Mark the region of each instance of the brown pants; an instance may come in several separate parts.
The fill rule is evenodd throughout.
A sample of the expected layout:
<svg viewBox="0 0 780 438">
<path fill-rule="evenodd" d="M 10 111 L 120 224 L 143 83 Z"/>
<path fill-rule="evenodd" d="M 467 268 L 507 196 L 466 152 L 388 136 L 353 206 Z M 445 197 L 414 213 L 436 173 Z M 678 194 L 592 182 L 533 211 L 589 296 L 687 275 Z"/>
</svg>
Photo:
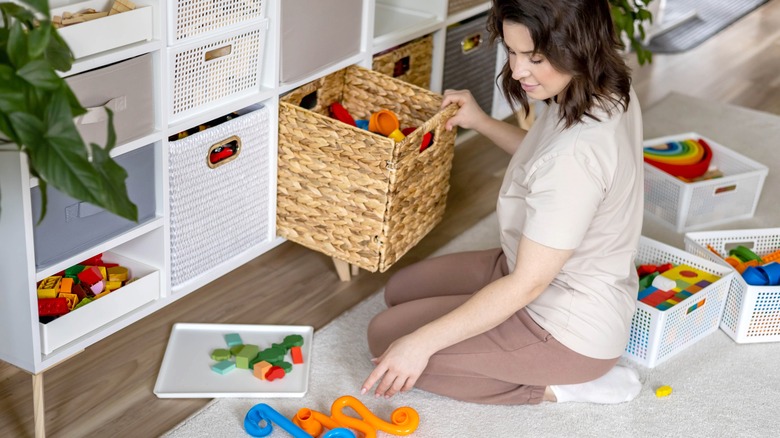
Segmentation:
<svg viewBox="0 0 780 438">
<path fill-rule="evenodd" d="M 581 383 L 599 378 L 614 366 L 618 358 L 606 360 L 589 358 L 568 349 L 532 320 L 525 308 L 495 328 L 439 351 L 431 357 L 427 367 L 415 386 L 420 389 L 465 401 L 490 404 L 535 404 L 541 402 L 545 389 L 549 385 Z M 489 283 L 508 274 L 506 258 L 500 249 L 451 254 L 424 260 L 404 268 L 391 277 L 385 289 L 385 298 L 388 308 L 374 317 L 368 328 L 368 341 L 371 352 L 377 358 L 395 340 L 440 317 L 462 304 L 473 294 Z"/>
</svg>

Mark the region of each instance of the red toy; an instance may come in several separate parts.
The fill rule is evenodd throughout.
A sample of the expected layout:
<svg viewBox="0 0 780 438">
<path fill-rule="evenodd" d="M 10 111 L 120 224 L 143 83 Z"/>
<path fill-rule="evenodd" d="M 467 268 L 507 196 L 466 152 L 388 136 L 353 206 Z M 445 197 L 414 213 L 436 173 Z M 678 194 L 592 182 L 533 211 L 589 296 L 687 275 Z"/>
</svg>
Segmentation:
<svg viewBox="0 0 780 438">
<path fill-rule="evenodd" d="M 429 132 L 425 134 L 424 133 L 423 138 L 421 143 L 420 152 L 424 151 L 431 143 L 433 139 L 433 136 L 431 132 Z M 402 130 L 402 132 L 405 136 L 409 135 L 417 129 L 416 127 L 409 127 Z"/>
<path fill-rule="evenodd" d="M 331 116 L 342 122 L 353 126 L 357 126 L 354 119 L 346 109 L 340 103 L 336 102 L 331 104 L 329 108 Z"/>
</svg>

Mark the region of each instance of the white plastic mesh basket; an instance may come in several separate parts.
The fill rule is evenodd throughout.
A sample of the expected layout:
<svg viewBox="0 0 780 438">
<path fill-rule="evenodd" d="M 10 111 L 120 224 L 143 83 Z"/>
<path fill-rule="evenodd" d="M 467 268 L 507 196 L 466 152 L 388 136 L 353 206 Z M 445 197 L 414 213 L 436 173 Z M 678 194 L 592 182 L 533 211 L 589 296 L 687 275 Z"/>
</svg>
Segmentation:
<svg viewBox="0 0 780 438">
<path fill-rule="evenodd" d="M 637 308 L 632 320 L 629 339 L 624 356 L 642 365 L 651 368 L 667 360 L 714 331 L 718 328 L 732 276 L 731 269 L 665 244 L 642 236 L 635 264 L 653 264 L 658 265 L 669 263 L 676 265 L 684 264 L 721 277 L 718 281 L 713 283 L 667 310 L 660 310 L 638 301 Z"/>
<path fill-rule="evenodd" d="M 701 135 L 691 132 L 648 140 L 643 143 L 647 147 L 685 139 L 702 138 L 710 145 L 713 153 L 711 164 L 717 167 L 725 175 L 720 178 L 687 183 L 649 164 L 644 163 L 645 177 L 645 212 L 673 226 L 678 233 L 753 217 L 768 170 L 766 166 L 741 155 Z"/>
<path fill-rule="evenodd" d="M 780 341 L 780 286 L 758 286 L 750 285 L 735 271 L 721 321 L 720 326 L 736 343 L 775 342 Z M 717 262 L 725 266 L 729 266 L 722 258 L 718 257 L 707 248 L 707 244 L 723 256 L 727 256 L 730 249 L 740 245 L 749 248 L 760 257 L 780 249 L 780 228 L 768 229 L 730 230 L 688 233 L 685 236 L 685 245 L 688 252 Z"/>
<path fill-rule="evenodd" d="M 218 106 L 230 101 L 260 91 L 261 65 L 263 57 L 268 23 L 266 19 L 258 23 L 203 41 L 198 41 L 167 49 L 171 67 L 169 75 L 169 89 L 171 93 L 169 104 L 170 121 L 178 121 L 195 113 Z"/>
<path fill-rule="evenodd" d="M 176 0 L 168 2 L 169 12 L 168 40 L 170 45 L 178 44 L 193 38 L 210 32 L 221 31 L 258 19 L 265 18 L 265 13 L 266 2 L 262 0 Z"/>
<path fill-rule="evenodd" d="M 270 115 L 267 106 L 169 144 L 170 216 L 171 251 L 171 281 L 174 288 L 255 246 L 273 239 L 275 193 L 274 168 L 270 147 L 269 130 Z M 208 165 L 209 150 L 235 136 L 241 147 L 233 159 L 213 168 Z"/>
</svg>

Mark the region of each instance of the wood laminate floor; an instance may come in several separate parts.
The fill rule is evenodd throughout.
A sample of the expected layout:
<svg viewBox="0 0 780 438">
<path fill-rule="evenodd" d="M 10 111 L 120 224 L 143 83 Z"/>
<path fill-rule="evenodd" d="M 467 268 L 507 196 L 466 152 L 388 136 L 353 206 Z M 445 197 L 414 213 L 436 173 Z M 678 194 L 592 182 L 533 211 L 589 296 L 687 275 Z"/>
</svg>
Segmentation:
<svg viewBox="0 0 780 438">
<path fill-rule="evenodd" d="M 476 136 L 459 144 L 456 152 L 447 212 L 442 223 L 386 274 L 373 274 L 362 272 L 349 283 L 340 282 L 329 258 L 292 243 L 285 243 L 212 283 L 100 342 L 44 373 L 47 435 L 54 437 L 150 437 L 159 436 L 206 404 L 207 399 L 158 399 L 152 392 L 172 324 L 180 321 L 201 322 L 310 325 L 319 328 L 381 287 L 390 273 L 402 266 L 425 257 L 493 211 L 497 192 L 509 157 Z M 640 68 L 632 61 L 635 73 L 634 85 L 643 107 L 647 108 L 672 91 L 778 114 L 780 108 L 780 0 L 772 0 L 694 50 L 678 55 L 656 55 L 652 64 Z M 34 436 L 31 375 L 6 364 L 0 364 L 0 437 Z"/>
</svg>

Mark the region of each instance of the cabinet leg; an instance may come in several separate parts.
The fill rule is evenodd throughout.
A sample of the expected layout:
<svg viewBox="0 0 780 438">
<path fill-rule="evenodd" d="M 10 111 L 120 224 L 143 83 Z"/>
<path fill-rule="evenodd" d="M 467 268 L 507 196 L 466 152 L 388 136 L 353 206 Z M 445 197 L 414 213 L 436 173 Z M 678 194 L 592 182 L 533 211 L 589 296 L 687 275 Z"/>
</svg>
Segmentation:
<svg viewBox="0 0 780 438">
<path fill-rule="evenodd" d="M 43 377 L 43 372 L 36 374 L 32 374 L 33 392 L 35 435 L 36 438 L 45 438 L 45 417 L 44 400 Z"/>
<path fill-rule="evenodd" d="M 359 273 L 359 266 L 352 264 L 351 267 L 351 275 L 353 276 L 357 276 Z"/>
<path fill-rule="evenodd" d="M 338 276 L 341 281 L 350 281 L 350 265 L 348 262 L 333 258 L 333 260 Z"/>
</svg>

